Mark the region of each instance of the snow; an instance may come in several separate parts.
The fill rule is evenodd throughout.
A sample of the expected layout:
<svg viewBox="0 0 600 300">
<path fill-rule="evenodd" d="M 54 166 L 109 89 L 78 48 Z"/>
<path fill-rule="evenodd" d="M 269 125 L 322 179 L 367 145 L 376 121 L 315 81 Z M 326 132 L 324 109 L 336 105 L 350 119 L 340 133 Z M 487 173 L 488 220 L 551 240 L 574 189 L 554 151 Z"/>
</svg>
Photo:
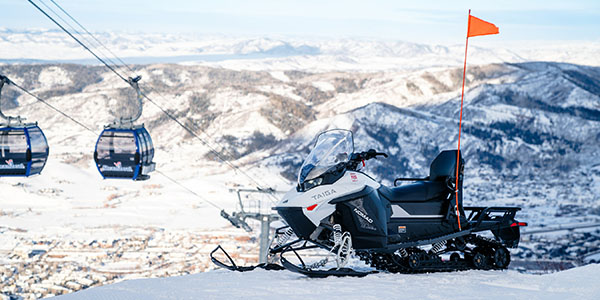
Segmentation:
<svg viewBox="0 0 600 300">
<path fill-rule="evenodd" d="M 63 235 L 78 236 L 82 231 L 64 232 L 63 228 L 81 229 L 115 225 L 119 224 L 133 226 L 164 226 L 172 228 L 181 228 L 211 225 L 220 227 L 226 224 L 218 216 L 217 211 L 204 206 L 198 199 L 190 198 L 184 190 L 175 188 L 161 177 L 146 184 L 136 185 L 124 180 L 118 181 L 102 181 L 93 169 L 79 170 L 77 168 L 50 160 L 43 176 L 31 178 L 23 187 L 9 184 L 2 185 L 2 195 L 11 197 L 2 197 L 3 211 L 21 214 L 18 218 L 10 218 L 3 221 L 3 226 L 31 231 L 37 234 L 68 238 Z M 204 179 L 189 186 L 194 189 L 205 188 L 209 194 L 221 185 Z M 16 183 L 21 180 L 16 179 L 3 179 L 4 183 L 12 182 Z M 54 186 L 52 191 L 43 188 L 48 186 Z M 152 189 L 148 184 L 154 184 L 157 188 Z M 201 209 L 191 209 L 200 204 Z M 174 203 L 171 198 L 181 199 Z M 71 177 L 66 174 L 78 174 Z M 55 181 L 63 183 L 50 184 Z M 212 220 L 206 223 L 200 221 Z"/>
<path fill-rule="evenodd" d="M 0 249 L 11 249 L 18 240 L 12 240 L 12 236 L 22 236 L 16 231 L 23 231 L 30 239 L 45 238 L 67 240 L 90 239 L 111 239 L 120 234 L 126 236 L 134 235 L 148 228 L 164 228 L 170 230 L 196 231 L 220 229 L 230 224 L 219 215 L 219 210 L 202 201 L 206 199 L 229 211 L 235 209 L 235 195 L 228 190 L 233 187 L 228 182 L 243 182 L 248 179 L 232 172 L 223 172 L 218 168 L 207 168 L 218 174 L 196 178 L 191 172 L 175 173 L 166 169 L 161 170 L 169 176 L 173 176 L 184 185 L 202 196 L 197 198 L 159 174 L 153 174 L 151 179 L 143 183 L 133 182 L 129 180 L 102 180 L 95 167 L 78 168 L 55 159 L 50 159 L 41 176 L 35 176 L 27 179 L 17 178 L 1 178 L 0 183 L 0 192 L 2 221 L 0 228 L 10 230 L 0 235 Z M 277 176 L 266 171 L 260 179 L 275 183 L 282 181 Z M 255 169 L 245 171 L 251 174 L 262 171 Z"/>
<path fill-rule="evenodd" d="M 313 86 L 323 91 L 331 91 L 335 90 L 335 88 L 332 83 L 321 81 L 317 81 L 312 83 Z"/>
<path fill-rule="evenodd" d="M 111 285 L 86 290 L 58 297 L 55 299 L 162 299 L 337 299 L 531 299 L 598 299 L 600 295 L 600 265 L 595 264 L 556 273 L 541 275 L 523 274 L 516 271 L 471 271 L 448 273 L 422 274 L 389 274 L 385 273 L 370 275 L 364 278 L 337 278 L 313 279 L 286 271 L 274 271 L 256 270 L 252 272 L 242 273 L 219 270 L 179 277 L 130 280 Z"/>
<path fill-rule="evenodd" d="M 304 99 L 298 95 L 294 93 L 295 88 L 293 86 L 283 85 L 285 86 L 273 85 L 267 85 L 265 86 L 261 86 L 257 87 L 257 89 L 264 92 L 271 93 L 283 96 L 300 102 L 304 101 Z"/>
<path fill-rule="evenodd" d="M 271 76 L 276 79 L 280 80 L 284 82 L 289 82 L 290 80 L 290 78 L 289 77 L 285 75 L 283 71 L 274 71 L 270 72 Z"/>
<path fill-rule="evenodd" d="M 429 67 L 458 67 L 462 65 L 464 46 L 460 44 L 446 45 L 432 45 L 407 42 L 370 39 L 331 38 L 327 39 L 284 37 L 233 37 L 214 35 L 112 32 L 96 32 L 95 36 L 104 44 L 127 63 L 147 64 L 152 63 L 169 63 L 194 64 L 240 70 L 271 70 L 274 78 L 286 81 L 282 70 L 305 70 L 313 72 L 333 70 L 359 71 L 390 70 L 411 70 Z M 600 42 L 594 41 L 516 42 L 508 43 L 502 40 L 495 44 L 488 41 L 485 47 L 478 40 L 469 48 L 469 61 L 470 65 L 508 62 L 541 61 L 564 62 L 595 66 L 600 66 Z M 0 48 L 4 50 L 1 62 L 30 62 L 35 60 L 97 64 L 82 48 L 61 31 L 42 29 L 14 30 L 0 28 Z M 105 52 L 102 48 L 94 48 L 101 54 Z"/>
<path fill-rule="evenodd" d="M 44 83 L 43 88 L 51 88 L 57 85 L 67 85 L 73 83 L 68 77 L 68 73 L 60 67 L 51 67 L 42 71 L 39 75 L 38 81 Z"/>
<path fill-rule="evenodd" d="M 107 240 L 141 234 L 154 228 L 192 233 L 231 228 L 215 209 L 155 172 L 148 182 L 102 181 L 93 164 L 91 154 L 97 135 L 84 131 L 27 97 L 21 96 L 18 111 L 43 125 L 51 145 L 50 159 L 42 175 L 26 179 L 0 178 L 1 220 L 0 251 L 8 251 L 22 240 L 17 238 L 60 240 Z M 454 56 L 438 49 L 426 59 L 406 52 L 381 51 L 372 58 L 366 56 L 369 47 L 381 47 L 376 43 L 359 43 L 355 41 L 332 41 L 338 49 L 326 43 L 320 44 L 322 53 L 329 51 L 336 54 L 300 55 L 254 59 L 235 59 L 197 64 L 273 70 L 259 85 L 228 87 L 226 78 L 214 83 L 223 87 L 210 92 L 209 112 L 214 112 L 216 117 L 201 135 L 213 144 L 220 136 L 227 135 L 244 138 L 257 131 L 283 139 L 288 135 L 259 112 L 269 105 L 269 95 L 281 95 L 297 100 L 301 99 L 293 93 L 296 82 L 307 83 L 323 91 L 336 91 L 335 79 L 366 80 L 365 87 L 354 92 L 341 92 L 331 99 L 313 107 L 319 118 L 297 131 L 294 139 L 303 140 L 287 149 L 293 152 L 307 144 L 318 131 L 332 127 L 350 128 L 360 119 L 376 119 L 381 124 L 400 124 L 394 130 L 407 126 L 394 121 L 415 114 L 423 116 L 418 128 L 410 124 L 415 136 L 423 136 L 423 127 L 438 128 L 428 123 L 454 121 L 434 112 L 412 109 L 412 105 L 439 104 L 459 95 L 459 86 L 453 86 L 453 69 L 435 67 L 414 71 L 388 71 L 380 73 L 317 73 L 298 80 L 280 70 L 289 69 L 312 69 L 319 72 L 328 69 L 367 70 L 411 68 L 424 63 L 436 66 L 444 55 Z M 575 286 L 558 283 L 558 290 L 550 284 L 559 281 L 550 275 L 540 277 L 512 272 L 473 272 L 447 274 L 419 275 L 376 275 L 363 280 L 368 286 L 361 298 L 371 295 L 395 297 L 399 294 L 421 298 L 448 298 L 443 289 L 427 292 L 431 288 L 421 282 L 438 282 L 459 298 L 483 293 L 484 288 L 499 293 L 504 289 L 520 298 L 534 296 L 533 288 L 543 296 L 563 293 L 589 298 L 587 293 L 576 293 Z M 157 148 L 156 162 L 160 171 L 173 177 L 194 191 L 230 212 L 234 209 L 236 197 L 229 189 L 255 185 L 241 174 L 227 171 L 227 167 L 205 159 L 206 147 L 196 140 L 182 140 L 183 130 L 167 121 L 152 132 Z M 242 277 L 238 274 L 217 272 L 180 278 L 184 283 L 176 282 L 177 278 L 141 282 L 152 286 L 149 290 L 163 295 L 153 287 L 172 288 L 189 285 L 192 290 L 163 292 L 178 298 L 193 297 L 199 292 L 210 298 L 238 298 L 244 293 L 239 289 L 269 284 L 270 289 L 259 290 L 249 298 L 267 298 L 279 292 L 277 286 L 289 289 L 292 296 L 303 294 L 307 282 L 316 286 L 309 296 L 324 290 L 327 296 L 354 296 L 360 293 L 356 279 L 329 279 L 317 281 L 287 273 L 272 274 L 260 272 Z M 105 111 L 107 99 L 115 99 L 112 111 L 123 98 L 111 90 L 126 87 L 113 74 L 103 73 L 104 80 L 86 86 L 82 92 L 53 97 L 49 101 L 96 131 L 113 117 Z M 524 205 L 541 205 L 520 211 L 519 218 L 537 223 L 556 222 L 554 199 L 562 199 L 562 178 L 548 183 L 556 187 L 549 188 L 531 180 L 532 186 L 546 189 L 547 196 L 537 198 L 520 189 L 509 193 L 503 189 L 500 197 L 478 205 L 512 204 L 522 200 Z M 195 77 L 192 72 L 207 73 L 200 65 L 185 69 L 175 65 L 152 65 L 139 70 L 147 81 L 171 69 L 183 71 L 174 79 L 160 78 L 167 84 L 176 85 L 177 78 L 186 83 L 159 101 L 186 116 L 190 94 L 204 90 L 207 76 Z M 493 80 L 485 78 L 483 83 L 506 85 L 543 99 L 551 95 L 550 82 L 558 82 L 568 87 L 572 85 L 549 72 L 547 77 L 518 70 Z M 480 109 L 473 101 L 475 95 L 491 93 L 500 87 L 487 85 L 476 87 L 480 82 L 473 82 L 465 100 L 471 111 L 479 110 L 479 119 L 487 122 L 508 120 L 520 114 L 527 117 L 534 113 L 499 103 Z M 276 171 L 261 167 L 259 161 L 272 153 L 256 153 L 235 162 L 263 185 L 285 190 L 289 184 Z M 589 132 L 597 132 L 597 124 L 556 114 L 539 113 L 543 125 L 556 127 L 556 135 L 588 136 Z M 57 86 L 70 84 L 68 68 L 48 66 L 39 75 L 40 85 L 35 86 L 35 93 L 50 91 Z M 598 98 L 587 91 L 575 89 L 564 102 L 565 107 L 576 105 L 588 108 L 596 107 Z M 387 114 L 384 106 L 351 112 L 375 101 L 400 107 L 408 114 Z M 280 43 L 266 41 L 239 48 L 240 53 L 263 52 Z M 576 187 L 566 186 L 575 195 L 596 195 L 600 187 L 600 176 L 592 176 L 588 194 Z M 163 116 L 153 105 L 145 105 L 142 121 L 148 123 Z M 135 281 L 115 285 L 117 289 L 152 299 L 135 288 Z M 124 271 L 136 268 L 136 264 L 107 264 L 106 269 Z M 402 143 L 404 153 L 418 153 L 418 147 Z M 542 144 L 535 148 L 542 157 L 550 145 Z M 506 140 L 506 147 L 516 148 L 524 142 Z M 471 183 L 480 182 L 482 187 L 489 178 L 470 177 Z M 436 91 L 439 84 L 428 77 L 438 78 L 446 90 Z M 204 46 L 216 47 L 217 39 L 205 41 Z M 407 57 L 383 57 L 381 53 L 401 54 Z M 214 285 L 233 290 L 224 295 Z M 215 247 L 210 243 L 199 243 L 199 247 Z M 25 79 L 8 75 L 17 83 Z M 135 37 L 126 36 L 121 42 L 126 43 Z M 364 139 L 362 146 L 377 141 Z M 237 280 L 245 283 L 240 287 L 233 286 Z M 576 216 L 561 219 L 575 222 Z M 447 135 L 448 142 L 454 142 L 454 136 Z M 153 44 L 140 44 L 143 50 Z M 420 167 L 411 161 L 412 170 Z M 345 45 L 355 45 L 345 52 Z M 18 41 L 7 53 L 19 46 Z M 344 286 L 337 291 L 336 284 Z M 124 294 L 116 298 L 128 298 Z"/>
</svg>

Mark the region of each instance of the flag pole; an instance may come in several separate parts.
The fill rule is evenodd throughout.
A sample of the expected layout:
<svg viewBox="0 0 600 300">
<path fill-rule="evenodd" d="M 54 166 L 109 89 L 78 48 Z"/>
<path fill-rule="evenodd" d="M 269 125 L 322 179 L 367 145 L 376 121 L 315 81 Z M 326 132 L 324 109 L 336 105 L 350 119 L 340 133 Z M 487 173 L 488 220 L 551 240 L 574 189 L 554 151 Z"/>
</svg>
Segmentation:
<svg viewBox="0 0 600 300">
<path fill-rule="evenodd" d="M 461 102 L 459 122 L 458 143 L 457 159 L 456 170 L 455 197 L 456 207 L 456 211 L 458 226 L 460 232 L 462 230 L 461 226 L 460 217 L 458 193 L 458 188 L 460 160 L 460 145 L 461 131 L 463 108 L 464 92 L 466 73 L 466 65 L 468 44 L 468 40 L 471 20 L 470 15 L 471 10 L 469 8 L 468 19 L 468 27 L 466 40 L 465 53 L 464 63 L 463 70 L 463 78 L 461 94 Z"/>
</svg>

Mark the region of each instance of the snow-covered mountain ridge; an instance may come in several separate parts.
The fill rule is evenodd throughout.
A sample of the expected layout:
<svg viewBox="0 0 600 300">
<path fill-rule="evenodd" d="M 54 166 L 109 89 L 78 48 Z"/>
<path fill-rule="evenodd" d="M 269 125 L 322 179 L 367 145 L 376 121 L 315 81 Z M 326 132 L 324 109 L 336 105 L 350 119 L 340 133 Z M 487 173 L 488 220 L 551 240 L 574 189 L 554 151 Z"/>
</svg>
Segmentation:
<svg viewBox="0 0 600 300">
<path fill-rule="evenodd" d="M 274 168 L 271 172 L 292 179 L 315 134 L 324 129 L 337 126 L 354 130 L 357 149 L 375 148 L 392 154 L 390 159 L 374 163 L 366 170 L 389 184 L 395 176 L 422 176 L 437 151 L 456 147 L 461 70 L 457 68 L 432 68 L 410 72 L 335 72 L 313 73 L 297 71 L 270 72 L 260 71 L 237 71 L 198 66 L 164 65 L 134 66 L 135 74 L 141 74 L 148 93 L 213 145 L 224 156 L 239 164 Z M 463 132 L 463 155 L 467 161 L 466 202 L 479 205 L 515 205 L 524 207 L 523 218 L 535 224 L 597 220 L 600 179 L 598 164 L 600 137 L 600 70 L 595 67 L 550 63 L 476 65 L 468 69 Z M 4 65 L 2 72 L 97 131 L 117 114 L 132 107 L 132 91 L 101 67 L 70 65 Z M 147 103 L 142 120 L 148 127 L 158 148 L 156 158 L 160 169 L 177 173 L 184 168 L 200 176 L 227 171 L 207 148 L 165 117 L 157 108 Z M 19 107 L 8 113 L 25 115 L 45 128 L 52 148 L 51 158 L 66 163 L 74 162 L 94 173 L 90 154 L 96 138 L 27 97 L 21 96 L 6 87 L 2 98 Z M 276 184 L 283 188 L 292 183 L 279 178 Z M 239 182 L 254 185 L 243 177 Z"/>
<path fill-rule="evenodd" d="M 192 65 L 157 64 L 132 66 L 135 75 L 142 75 L 141 86 L 150 97 L 196 132 L 219 152 L 262 184 L 284 190 L 292 186 L 296 170 L 316 133 L 335 126 L 354 130 L 357 150 L 373 148 L 392 154 L 389 159 L 370 162 L 364 171 L 389 184 L 395 176 L 426 176 L 430 160 L 442 149 L 455 148 L 462 69 L 435 67 L 416 70 L 365 72 L 278 70 L 256 71 L 238 70 Z M 468 66 L 463 131 L 463 154 L 466 160 L 465 202 L 469 205 L 515 205 L 523 208 L 517 218 L 533 226 L 600 221 L 600 169 L 598 157 L 600 124 L 599 67 L 531 61 L 527 63 Z M 32 99 L 7 86 L 2 90 L 3 110 L 10 115 L 20 114 L 39 123 L 50 141 L 50 161 L 41 176 L 26 179 L 12 178 L 0 180 L 0 239 L 7 266 L 55 261 L 65 253 L 52 250 L 41 260 L 16 259 L 15 249 L 38 249 L 30 241 L 48 244 L 49 249 L 63 249 L 70 244 L 121 246 L 121 241 L 131 250 L 106 250 L 109 255 L 69 261 L 69 266 L 109 266 L 120 271 L 114 280 L 119 280 L 124 272 L 139 274 L 160 274 L 151 269 L 166 257 L 188 267 L 195 265 L 211 266 L 205 251 L 226 240 L 210 240 L 168 257 L 160 244 L 142 248 L 137 242 L 158 240 L 156 232 L 184 231 L 194 236 L 228 226 L 216 209 L 155 173 L 148 182 L 101 181 L 93 164 L 92 153 L 97 136 L 86 131 Z M 133 91 L 103 67 L 61 64 L 8 64 L 0 66 L 0 72 L 99 133 L 104 124 L 133 108 Z M 235 209 L 236 197 L 229 189 L 256 186 L 247 177 L 230 170 L 203 145 L 167 118 L 153 104 L 145 103 L 142 120 L 149 129 L 155 143 L 157 168 L 228 211 Z M 525 236 L 520 248 L 513 251 L 515 259 L 560 259 L 581 263 L 586 255 L 600 249 L 600 232 L 592 230 L 538 238 Z M 70 279 L 58 273 L 56 278 L 39 277 L 41 282 Z M 5 285 L 17 287 L 26 285 L 17 281 Z M 246 247 L 231 251 L 248 252 Z"/>
<path fill-rule="evenodd" d="M 565 64 L 539 63 L 525 63 L 491 66 L 475 71 L 465 102 L 462 149 L 466 161 L 465 190 L 465 205 L 506 205 L 523 207 L 518 217 L 528 221 L 534 226 L 598 220 L 597 208 L 600 200 L 599 154 L 600 136 L 600 75 L 598 68 L 581 67 Z M 396 95 L 411 95 L 405 98 L 381 97 L 384 101 L 355 107 L 352 100 L 360 102 L 363 98 L 346 97 L 343 101 L 337 101 L 346 112 L 311 123 L 281 145 L 268 161 L 274 165 L 284 166 L 290 179 L 294 176 L 316 133 L 329 128 L 342 127 L 354 130 L 356 147 L 361 151 L 372 148 L 390 153 L 390 158 L 369 163 L 366 170 L 389 184 L 395 177 L 426 177 L 430 161 L 443 149 L 456 149 L 459 98 L 450 93 L 440 93 L 444 76 L 438 73 L 430 77 L 423 72 L 421 77 L 430 80 L 429 92 L 436 90 L 428 99 L 407 105 L 399 104 L 419 98 L 408 93 L 396 91 Z M 545 244 L 551 248 L 543 250 L 522 248 L 521 256 L 558 257 L 576 259 L 585 253 L 571 248 L 573 254 L 565 255 L 567 249 L 575 243 L 574 239 L 588 239 L 574 236 L 569 239 Z M 479 73 L 479 83 L 475 83 L 475 76 Z M 435 100 L 439 98 L 448 96 L 447 100 Z"/>
<path fill-rule="evenodd" d="M 311 39 L 291 37 L 239 37 L 212 35 L 174 34 L 119 32 L 99 32 L 94 35 L 117 55 L 132 64 L 167 63 L 196 64 L 240 70 L 264 70 L 353 71 L 412 70 L 427 67 L 457 67 L 462 65 L 464 46 L 460 43 L 453 45 L 430 45 L 407 42 L 366 39 L 315 38 Z M 548 61 L 600 66 L 600 41 L 542 42 L 531 41 L 496 44 L 487 44 L 480 46 L 474 41 L 469 50 L 469 64 L 514 63 L 530 61 Z M 62 32 L 58 30 L 37 29 L 23 30 L 0 29 L 0 46 L 3 50 L 0 62 L 17 63 L 43 62 L 48 63 L 64 62 L 98 64 L 89 54 Z M 92 39 L 82 35 L 101 56 L 113 57 L 104 48 L 96 47 Z"/>
</svg>

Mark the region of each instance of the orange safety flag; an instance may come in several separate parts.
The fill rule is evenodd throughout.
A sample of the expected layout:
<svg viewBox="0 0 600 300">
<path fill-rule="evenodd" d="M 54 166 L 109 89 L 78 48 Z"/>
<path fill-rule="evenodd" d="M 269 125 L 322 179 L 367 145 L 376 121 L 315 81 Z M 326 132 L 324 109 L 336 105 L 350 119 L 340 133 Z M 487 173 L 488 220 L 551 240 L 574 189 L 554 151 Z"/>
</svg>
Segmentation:
<svg viewBox="0 0 600 300">
<path fill-rule="evenodd" d="M 471 37 L 485 35 L 498 34 L 499 30 L 497 26 L 489 22 L 484 21 L 471 15 L 471 10 L 469 10 L 468 29 L 465 48 L 465 57 L 463 71 L 463 78 L 460 105 L 461 103 L 460 111 L 458 141 L 457 162 L 460 162 L 460 155 L 461 137 L 463 109 L 464 92 L 466 73 L 466 64 L 468 44 L 468 38 Z M 457 222 L 459 230 L 460 232 L 462 229 L 460 218 L 459 201 L 459 169 L 460 163 L 456 163 L 456 170 L 455 195 Z"/>
<path fill-rule="evenodd" d="M 467 37 L 479 36 L 483 35 L 498 34 L 499 32 L 499 28 L 493 24 L 485 21 L 473 16 L 469 15 L 468 33 Z"/>
</svg>

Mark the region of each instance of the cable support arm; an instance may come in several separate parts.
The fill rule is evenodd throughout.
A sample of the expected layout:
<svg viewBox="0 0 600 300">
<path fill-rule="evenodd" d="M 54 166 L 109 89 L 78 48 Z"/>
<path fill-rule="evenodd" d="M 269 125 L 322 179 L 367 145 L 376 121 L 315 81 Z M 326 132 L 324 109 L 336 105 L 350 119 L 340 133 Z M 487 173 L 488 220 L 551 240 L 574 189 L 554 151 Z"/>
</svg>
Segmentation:
<svg viewBox="0 0 600 300">
<path fill-rule="evenodd" d="M 10 121 L 10 117 L 8 117 L 2 113 L 2 100 L 1 95 L 2 89 L 5 83 L 8 84 L 10 84 L 10 80 L 5 76 L 4 75 L 0 75 L 0 116 L 1 118 L 7 120 L 9 123 Z"/>
<path fill-rule="evenodd" d="M 143 101 L 144 96 L 141 91 L 139 87 L 138 83 L 141 79 L 140 74 L 134 78 L 128 77 L 127 81 L 130 86 L 136 90 L 137 111 L 134 116 L 127 118 L 122 117 L 117 120 L 115 120 L 115 124 L 118 124 L 119 127 L 127 126 L 133 126 L 133 123 L 141 117 L 143 109 Z"/>
</svg>

